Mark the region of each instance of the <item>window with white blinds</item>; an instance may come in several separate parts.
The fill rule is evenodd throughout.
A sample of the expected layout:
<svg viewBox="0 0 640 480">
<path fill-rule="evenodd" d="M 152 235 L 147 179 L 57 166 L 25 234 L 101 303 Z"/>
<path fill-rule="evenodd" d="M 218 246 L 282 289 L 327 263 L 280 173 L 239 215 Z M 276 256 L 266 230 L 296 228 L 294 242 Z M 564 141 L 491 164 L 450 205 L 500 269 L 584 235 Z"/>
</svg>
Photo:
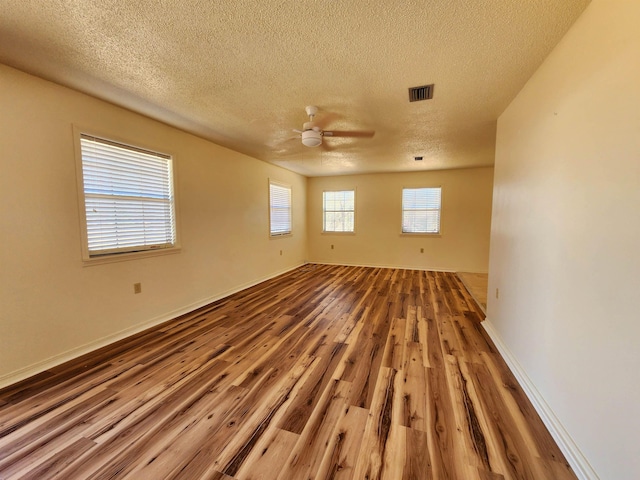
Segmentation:
<svg viewBox="0 0 640 480">
<path fill-rule="evenodd" d="M 270 235 L 274 236 L 290 234 L 292 230 L 291 200 L 292 202 L 291 187 L 271 182 L 269 184 L 270 223 Z"/>
<path fill-rule="evenodd" d="M 440 234 L 441 194 L 441 187 L 434 188 L 404 188 L 402 195 L 402 233 L 410 233 Z"/>
<path fill-rule="evenodd" d="M 355 214 L 355 190 L 347 190 L 345 191 L 327 191 L 323 192 L 323 232 L 354 232 Z"/>
<path fill-rule="evenodd" d="M 107 140 L 82 134 L 80 138 L 87 238 L 89 258 L 111 254 L 175 247 L 176 234 L 172 166 L 171 156 L 121 144 Z"/>
</svg>

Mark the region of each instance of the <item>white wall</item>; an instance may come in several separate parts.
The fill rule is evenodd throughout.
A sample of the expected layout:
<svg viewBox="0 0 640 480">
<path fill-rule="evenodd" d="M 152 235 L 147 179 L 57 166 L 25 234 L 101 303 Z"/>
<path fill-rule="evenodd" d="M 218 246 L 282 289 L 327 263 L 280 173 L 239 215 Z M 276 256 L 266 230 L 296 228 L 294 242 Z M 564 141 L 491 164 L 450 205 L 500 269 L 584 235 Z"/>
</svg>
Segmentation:
<svg viewBox="0 0 640 480">
<path fill-rule="evenodd" d="M 308 223 L 309 259 L 314 262 L 399 267 L 440 270 L 479 272 L 487 272 L 488 267 L 493 168 L 468 169 L 399 173 L 392 173 L 308 178 Z M 442 186 L 441 236 L 419 235 L 401 235 L 402 217 L 402 187 L 433 187 Z M 356 189 L 356 211 L 355 234 L 322 233 L 323 223 L 323 190 Z"/>
<path fill-rule="evenodd" d="M 488 318 L 496 332 L 598 475 L 604 479 L 640 479 L 640 2 L 633 0 L 595 0 L 499 119 L 498 127 L 490 261 Z M 499 300 L 492 294 L 499 287 Z"/>
<path fill-rule="evenodd" d="M 224 148 L 194 136 L 88 96 L 0 65 L 0 387 L 143 327 L 195 307 L 247 285 L 303 263 L 306 257 L 306 178 Z M 100 265 L 83 266 L 76 180 L 73 123 L 106 136 L 175 155 L 181 248 L 181 253 Z M 270 239 L 268 233 L 268 178 L 293 185 L 294 234 L 290 237 Z M 134 282 L 142 282 L 142 294 L 133 295 Z"/>
</svg>

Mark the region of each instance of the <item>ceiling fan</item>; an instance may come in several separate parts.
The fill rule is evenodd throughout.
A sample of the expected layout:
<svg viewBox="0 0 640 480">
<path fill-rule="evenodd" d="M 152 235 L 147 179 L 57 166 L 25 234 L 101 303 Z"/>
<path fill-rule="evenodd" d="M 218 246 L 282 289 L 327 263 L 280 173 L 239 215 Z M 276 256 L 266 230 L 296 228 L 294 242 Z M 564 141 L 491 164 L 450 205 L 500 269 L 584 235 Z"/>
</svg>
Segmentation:
<svg viewBox="0 0 640 480">
<path fill-rule="evenodd" d="M 313 121 L 318 111 L 318 107 L 314 106 L 308 106 L 304 109 L 309 117 L 309 121 L 304 123 L 302 130 L 294 129 L 293 131 L 300 134 L 304 146 L 311 147 L 315 147 L 320 146 L 323 142 L 323 137 L 360 137 L 369 138 L 374 136 L 375 132 L 371 131 L 325 131 Z"/>
</svg>

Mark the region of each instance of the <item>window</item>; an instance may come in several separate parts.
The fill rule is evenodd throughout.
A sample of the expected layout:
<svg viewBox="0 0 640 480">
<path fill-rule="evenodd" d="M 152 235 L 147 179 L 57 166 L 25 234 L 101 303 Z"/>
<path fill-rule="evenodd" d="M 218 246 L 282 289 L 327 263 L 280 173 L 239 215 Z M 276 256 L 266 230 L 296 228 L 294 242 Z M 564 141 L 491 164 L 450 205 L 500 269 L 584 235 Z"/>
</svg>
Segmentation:
<svg viewBox="0 0 640 480">
<path fill-rule="evenodd" d="M 276 236 L 290 234 L 292 230 L 291 223 L 291 187 L 270 182 L 269 183 L 270 222 L 270 236 Z"/>
<path fill-rule="evenodd" d="M 402 200 L 402 233 L 410 233 L 440 234 L 441 187 L 435 188 L 407 188 L 403 189 Z"/>
<path fill-rule="evenodd" d="M 355 190 L 348 190 L 346 191 L 327 191 L 323 192 L 323 232 L 354 232 L 355 208 Z"/>
<path fill-rule="evenodd" d="M 84 210 L 86 222 L 86 239 L 89 258 L 112 254 L 143 251 L 174 247 L 176 243 L 175 211 L 173 189 L 172 160 L 170 156 L 133 147 L 91 136 L 80 134 Z"/>
</svg>

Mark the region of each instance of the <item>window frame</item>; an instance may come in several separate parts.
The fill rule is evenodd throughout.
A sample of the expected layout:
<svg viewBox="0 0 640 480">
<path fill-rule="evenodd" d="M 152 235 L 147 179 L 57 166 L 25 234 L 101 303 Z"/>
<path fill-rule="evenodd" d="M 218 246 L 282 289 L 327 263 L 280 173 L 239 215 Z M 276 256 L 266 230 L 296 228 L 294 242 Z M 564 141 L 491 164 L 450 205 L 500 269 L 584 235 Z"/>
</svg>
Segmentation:
<svg viewBox="0 0 640 480">
<path fill-rule="evenodd" d="M 322 233 L 325 234 L 352 235 L 356 233 L 356 188 L 348 188 L 350 189 L 328 190 L 323 190 L 322 195 Z M 330 210 L 329 212 L 353 212 L 353 230 L 326 230 L 326 213 L 328 212 L 326 209 L 326 199 L 325 195 L 328 193 L 340 193 L 343 192 L 353 192 L 353 210 Z"/>
<path fill-rule="evenodd" d="M 271 238 L 279 238 L 293 235 L 293 190 L 291 185 L 270 179 L 268 180 L 268 202 L 269 236 Z M 272 229 L 272 219 L 273 215 L 272 212 L 273 208 L 272 201 L 272 196 L 271 187 L 273 186 L 279 188 L 287 189 L 289 192 L 289 203 L 288 207 L 289 215 L 289 227 L 288 231 L 279 232 Z"/>
<path fill-rule="evenodd" d="M 181 251 L 177 191 L 177 179 L 176 156 L 161 149 L 148 146 L 139 141 L 132 141 L 115 135 L 73 125 L 73 131 L 76 162 L 76 170 L 78 205 L 81 242 L 81 254 L 84 266 L 131 260 L 140 258 L 177 253 Z M 146 152 L 157 155 L 162 158 L 167 158 L 170 162 L 170 182 L 173 223 L 173 244 L 141 245 L 128 247 L 118 250 L 112 250 L 101 253 L 92 252 L 89 248 L 89 238 L 86 208 L 86 197 L 85 192 L 83 154 L 81 141 L 83 137 L 90 137 L 136 151 Z"/>
<path fill-rule="evenodd" d="M 401 235 L 412 236 L 423 236 L 438 237 L 442 235 L 442 209 L 443 185 L 437 185 L 435 186 L 418 186 L 402 187 L 401 196 L 401 217 L 400 219 Z M 410 209 L 405 209 L 404 196 L 405 198 L 405 190 L 421 190 L 424 189 L 428 190 L 437 189 L 440 191 L 439 206 L 437 209 L 422 209 L 428 211 L 438 210 L 438 229 L 436 232 L 418 231 L 413 232 L 404 230 L 405 211 L 410 211 Z"/>
</svg>

